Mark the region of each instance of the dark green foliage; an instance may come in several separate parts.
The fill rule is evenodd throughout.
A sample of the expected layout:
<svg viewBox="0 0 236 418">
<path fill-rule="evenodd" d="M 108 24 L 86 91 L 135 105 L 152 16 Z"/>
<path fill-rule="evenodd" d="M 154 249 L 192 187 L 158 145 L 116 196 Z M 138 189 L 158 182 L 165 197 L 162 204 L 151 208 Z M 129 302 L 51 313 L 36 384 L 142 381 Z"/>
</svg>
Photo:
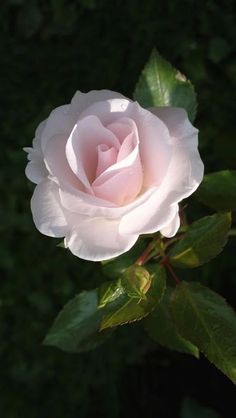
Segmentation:
<svg viewBox="0 0 236 418">
<path fill-rule="evenodd" d="M 115 281 L 105 282 L 97 289 L 82 292 L 67 303 L 57 317 L 47 335 L 44 341 L 45 345 L 55 346 L 69 352 L 78 352 L 90 350 L 100 344 L 108 336 L 106 331 L 117 326 L 140 320 L 152 312 L 161 300 L 163 296 L 166 286 L 165 275 L 165 271 L 163 267 L 157 267 L 154 273 L 149 274 L 147 270 L 142 267 L 132 267 L 132 271 Z M 131 277 L 131 281 L 127 279 L 127 275 Z"/>
<path fill-rule="evenodd" d="M 211 362 L 230 378 L 236 384 L 236 316 L 233 310 L 220 295 L 205 287 L 199 283 L 192 283 L 182 282 L 181 285 L 178 285 L 172 295 L 171 305 L 173 320 L 179 333 L 185 338 L 189 340 L 199 348 Z"/>
<path fill-rule="evenodd" d="M 0 415 L 7 418 L 29 417 L 34 418 L 81 418 L 94 417 L 111 418 L 137 416 L 178 418 L 182 399 L 187 395 L 197 399 L 200 403 L 217 411 L 222 418 L 228 418 L 235 403 L 235 394 L 229 381 L 203 361 L 160 350 L 148 340 L 140 325 L 126 326 L 113 334 L 102 347 L 92 352 L 71 355 L 41 344 L 50 325 L 64 304 L 84 289 L 90 290 L 101 283 L 102 270 L 97 263 L 92 264 L 78 260 L 68 252 L 56 246 L 57 241 L 43 236 L 35 230 L 28 205 L 33 188 L 24 175 L 26 157 L 20 148 L 30 145 L 36 125 L 55 107 L 69 102 L 76 89 L 86 91 L 95 88 L 108 88 L 119 91 L 131 97 L 140 73 L 154 47 L 193 83 L 198 96 L 198 114 L 195 124 L 200 130 L 200 150 L 208 172 L 236 168 L 235 122 L 236 72 L 235 44 L 236 26 L 233 0 L 222 3 L 210 0 L 206 2 L 172 0 L 168 1 L 100 0 L 2 0 L 0 4 L 0 51 L 1 55 L 0 82 L 1 153 L 0 158 L 1 221 L 0 266 L 1 273 L 0 292 L 0 354 L 1 358 L 0 397 Z M 233 237 L 225 252 L 201 269 L 181 271 L 181 275 L 202 281 L 223 294 L 233 306 L 236 294 L 235 272 L 236 268 L 235 239 Z M 195 220 L 208 213 L 207 209 L 191 201 L 187 210 L 189 220 Z"/>
<path fill-rule="evenodd" d="M 155 341 L 161 345 L 170 349 L 189 354 L 191 354 L 197 358 L 199 357 L 199 353 L 198 348 L 189 341 L 183 338 L 178 332 L 175 326 L 175 324 L 171 316 L 171 307 L 170 300 L 173 289 L 169 288 L 166 292 L 161 302 L 153 312 L 149 315 L 145 321 L 145 328 L 149 335 Z"/>
<path fill-rule="evenodd" d="M 218 172 L 209 174 L 205 176 L 203 181 L 196 193 L 195 197 L 201 202 L 207 206 L 215 210 L 221 211 L 230 210 L 236 210 L 236 170 L 223 170 Z"/>
</svg>

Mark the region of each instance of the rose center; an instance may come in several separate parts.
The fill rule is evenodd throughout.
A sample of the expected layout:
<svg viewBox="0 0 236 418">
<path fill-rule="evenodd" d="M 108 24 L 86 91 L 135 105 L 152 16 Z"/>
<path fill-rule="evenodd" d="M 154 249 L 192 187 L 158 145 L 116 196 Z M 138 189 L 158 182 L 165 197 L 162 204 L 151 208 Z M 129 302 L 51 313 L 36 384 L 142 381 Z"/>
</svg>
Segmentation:
<svg viewBox="0 0 236 418">
<path fill-rule="evenodd" d="M 97 161 L 96 178 L 106 170 L 107 168 L 116 163 L 117 159 L 118 152 L 117 150 L 114 146 L 110 147 L 106 144 L 101 144 L 97 146 Z"/>
</svg>

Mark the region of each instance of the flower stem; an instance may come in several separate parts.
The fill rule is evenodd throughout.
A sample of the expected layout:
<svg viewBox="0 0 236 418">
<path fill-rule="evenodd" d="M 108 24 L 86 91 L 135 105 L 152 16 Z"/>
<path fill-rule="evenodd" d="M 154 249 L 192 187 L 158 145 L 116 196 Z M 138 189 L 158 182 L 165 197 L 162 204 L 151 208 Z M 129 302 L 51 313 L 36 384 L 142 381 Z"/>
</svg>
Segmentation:
<svg viewBox="0 0 236 418">
<path fill-rule="evenodd" d="M 136 261 L 135 264 L 141 266 L 145 264 L 149 259 L 153 257 L 154 253 L 153 255 L 154 243 L 154 239 L 147 247 L 144 251 L 139 257 Z"/>
<path fill-rule="evenodd" d="M 162 260 L 162 262 L 161 262 L 166 268 L 174 279 L 177 284 L 180 284 L 181 282 L 181 281 L 176 274 L 173 269 L 169 262 L 169 259 L 166 255 Z"/>
</svg>

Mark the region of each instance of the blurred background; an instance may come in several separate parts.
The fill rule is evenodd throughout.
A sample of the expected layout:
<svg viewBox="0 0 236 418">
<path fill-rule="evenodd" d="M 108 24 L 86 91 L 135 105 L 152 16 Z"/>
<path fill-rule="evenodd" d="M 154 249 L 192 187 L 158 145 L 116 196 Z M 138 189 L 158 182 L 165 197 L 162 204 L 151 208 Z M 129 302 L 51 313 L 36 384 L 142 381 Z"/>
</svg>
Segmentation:
<svg viewBox="0 0 236 418">
<path fill-rule="evenodd" d="M 199 360 L 158 347 L 145 333 L 140 323 L 122 327 L 114 333 L 105 345 L 92 352 L 70 355 L 53 348 L 41 346 L 42 341 L 55 316 L 64 304 L 79 291 L 92 288 L 105 280 L 99 264 L 81 261 L 56 245 L 57 241 L 41 235 L 33 226 L 29 204 L 33 188 L 23 174 L 27 159 L 21 147 L 31 145 L 35 129 L 53 108 L 69 102 L 77 89 L 84 91 L 104 88 L 114 90 L 131 97 L 140 72 L 154 47 L 194 83 L 198 95 L 199 111 L 195 124 L 200 130 L 200 148 L 207 172 L 228 168 L 236 168 L 236 140 L 235 129 L 236 107 L 236 16 L 234 0 L 220 1 L 168 0 L 140 0 L 0 0 L 0 88 L 1 138 L 0 263 L 0 415 L 5 418 L 119 418 L 134 417 L 162 418 L 229 418 L 235 408 L 235 394 L 233 384 L 203 358 Z M 219 257 L 204 267 L 189 271 L 186 277 L 199 280 L 221 293 L 234 306 L 236 298 L 236 265 L 235 248 L 236 240 L 234 236 Z M 194 200 L 186 209 L 190 220 L 211 212 L 199 206 Z"/>
</svg>

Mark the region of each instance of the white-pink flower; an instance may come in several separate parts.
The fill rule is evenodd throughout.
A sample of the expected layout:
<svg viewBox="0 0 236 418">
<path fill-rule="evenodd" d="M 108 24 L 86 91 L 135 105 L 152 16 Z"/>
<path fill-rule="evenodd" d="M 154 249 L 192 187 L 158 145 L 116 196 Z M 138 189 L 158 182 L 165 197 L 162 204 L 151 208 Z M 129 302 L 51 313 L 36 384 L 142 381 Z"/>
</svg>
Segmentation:
<svg viewBox="0 0 236 418">
<path fill-rule="evenodd" d="M 41 123 L 37 129 L 32 148 L 27 148 L 29 162 L 26 168 L 26 175 L 36 186 L 31 202 L 31 208 L 35 225 L 41 233 L 54 237 L 65 237 L 65 245 L 77 256 L 84 259 L 96 261 L 109 259 L 128 251 L 135 243 L 140 235 L 159 231 L 166 237 L 175 236 L 180 224 L 178 203 L 193 193 L 201 182 L 203 175 L 203 164 L 198 152 L 198 131 L 190 123 L 184 109 L 170 107 L 154 108 L 147 110 L 116 92 L 102 90 L 85 93 L 77 92 L 73 98 L 71 104 L 59 107 L 52 111 L 47 120 Z"/>
</svg>

